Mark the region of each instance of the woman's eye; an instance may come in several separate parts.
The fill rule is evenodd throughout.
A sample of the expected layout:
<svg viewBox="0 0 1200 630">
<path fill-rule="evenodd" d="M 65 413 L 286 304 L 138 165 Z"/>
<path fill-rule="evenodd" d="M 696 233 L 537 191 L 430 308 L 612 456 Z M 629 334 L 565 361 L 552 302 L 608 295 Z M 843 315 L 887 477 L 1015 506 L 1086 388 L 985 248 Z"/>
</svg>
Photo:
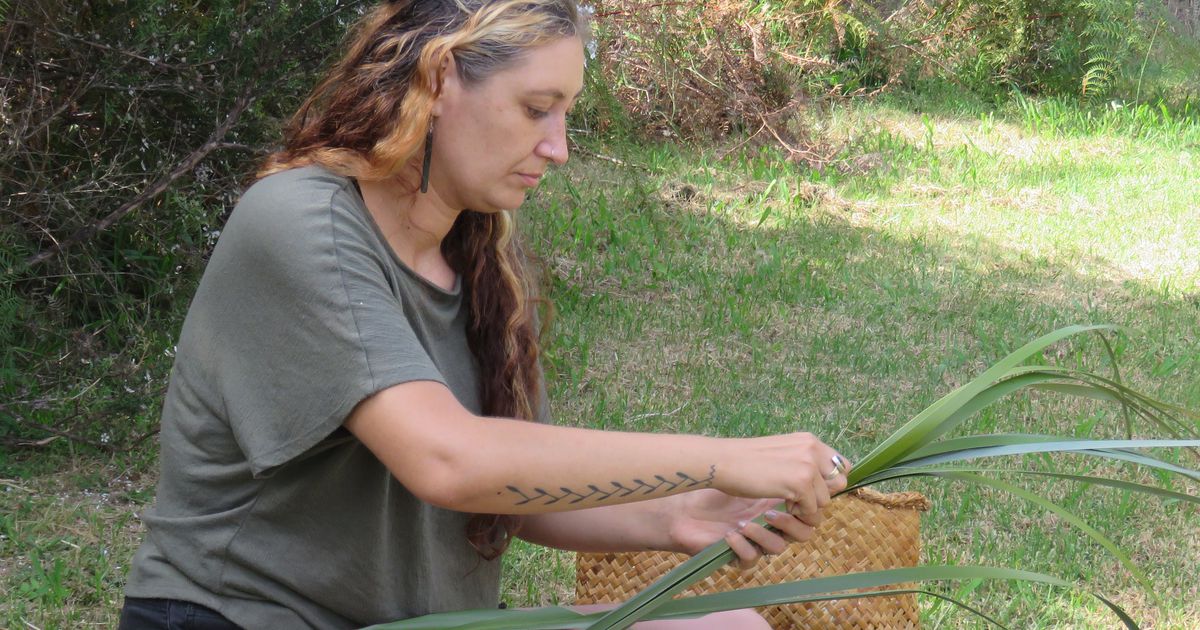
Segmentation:
<svg viewBox="0 0 1200 630">
<path fill-rule="evenodd" d="M 547 111 L 538 109 L 533 107 L 526 107 L 528 115 L 532 118 L 536 119 L 544 117 L 549 114 Z"/>
</svg>

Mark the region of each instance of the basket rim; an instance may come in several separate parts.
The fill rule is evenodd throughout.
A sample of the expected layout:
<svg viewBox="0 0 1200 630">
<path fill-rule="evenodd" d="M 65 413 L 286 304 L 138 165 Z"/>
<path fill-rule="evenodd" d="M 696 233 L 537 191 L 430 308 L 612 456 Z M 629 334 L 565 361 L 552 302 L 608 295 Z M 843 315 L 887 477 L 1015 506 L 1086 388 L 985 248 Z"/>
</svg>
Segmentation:
<svg viewBox="0 0 1200 630">
<path fill-rule="evenodd" d="M 883 493 L 867 487 L 859 487 L 847 494 L 855 498 L 890 509 L 907 509 L 925 512 L 931 509 L 931 501 L 920 492 L 912 491 L 907 491 L 888 493 Z"/>
</svg>

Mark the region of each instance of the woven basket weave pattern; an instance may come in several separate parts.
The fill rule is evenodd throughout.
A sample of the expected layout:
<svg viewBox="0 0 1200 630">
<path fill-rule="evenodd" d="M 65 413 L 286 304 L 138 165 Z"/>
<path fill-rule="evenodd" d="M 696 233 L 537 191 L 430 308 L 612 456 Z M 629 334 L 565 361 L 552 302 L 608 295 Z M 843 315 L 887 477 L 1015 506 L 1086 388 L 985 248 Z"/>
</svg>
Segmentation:
<svg viewBox="0 0 1200 630">
<path fill-rule="evenodd" d="M 919 513 L 929 508 L 928 500 L 918 493 L 881 494 L 867 489 L 861 489 L 835 499 L 826 510 L 826 518 L 811 541 L 792 544 L 784 553 L 762 559 L 754 569 L 742 572 L 727 566 L 685 591 L 685 596 L 827 576 L 917 565 L 919 558 Z M 915 595 L 835 600 L 764 608 L 758 611 L 776 628 L 859 630 L 918 628 L 918 617 Z M 686 559 L 686 555 L 658 552 L 616 554 L 578 554 L 576 604 L 621 602 L 636 594 Z"/>
</svg>

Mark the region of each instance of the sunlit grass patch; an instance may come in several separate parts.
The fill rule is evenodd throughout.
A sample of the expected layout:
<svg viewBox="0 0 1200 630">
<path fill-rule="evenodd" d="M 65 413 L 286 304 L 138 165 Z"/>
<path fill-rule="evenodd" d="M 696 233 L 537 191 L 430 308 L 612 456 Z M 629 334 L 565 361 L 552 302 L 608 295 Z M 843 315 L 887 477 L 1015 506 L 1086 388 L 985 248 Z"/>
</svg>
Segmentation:
<svg viewBox="0 0 1200 630">
<path fill-rule="evenodd" d="M 889 180 L 884 203 L 871 196 L 884 220 L 906 232 L 930 229 L 955 232 L 969 239 L 987 239 L 1009 254 L 1028 254 L 1102 280 L 1133 280 L 1182 293 L 1194 292 L 1200 284 L 1200 214 L 1194 201 L 1200 193 L 1200 181 L 1189 175 L 1196 150 L 1187 139 L 1193 132 L 1143 140 L 1119 134 L 1106 135 L 1036 136 L 1015 120 L 996 121 L 994 117 L 931 119 L 928 115 L 887 107 L 865 107 L 846 117 L 859 127 L 872 130 L 858 143 L 865 147 L 892 146 L 891 154 L 912 161 L 908 171 Z M 851 186 L 846 194 L 856 195 L 858 186 Z M 1015 153 L 1005 148 L 1032 147 Z"/>
</svg>

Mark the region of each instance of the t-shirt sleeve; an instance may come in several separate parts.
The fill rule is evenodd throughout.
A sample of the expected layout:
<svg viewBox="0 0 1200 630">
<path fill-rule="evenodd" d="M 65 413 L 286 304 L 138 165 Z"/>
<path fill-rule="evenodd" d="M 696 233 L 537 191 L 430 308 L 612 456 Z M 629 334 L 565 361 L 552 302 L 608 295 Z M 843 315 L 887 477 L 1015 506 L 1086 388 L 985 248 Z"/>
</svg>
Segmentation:
<svg viewBox="0 0 1200 630">
<path fill-rule="evenodd" d="M 257 477 L 309 450 L 337 429 L 357 404 L 374 393 L 398 383 L 419 380 L 445 382 L 415 334 L 400 299 L 390 286 L 378 246 L 371 246 L 369 231 L 337 205 L 349 191 L 333 182 L 319 187 L 283 175 L 260 181 L 247 192 L 234 211 L 215 250 L 190 311 L 185 338 L 204 359 L 207 380 L 215 385 L 233 436 Z"/>
</svg>

